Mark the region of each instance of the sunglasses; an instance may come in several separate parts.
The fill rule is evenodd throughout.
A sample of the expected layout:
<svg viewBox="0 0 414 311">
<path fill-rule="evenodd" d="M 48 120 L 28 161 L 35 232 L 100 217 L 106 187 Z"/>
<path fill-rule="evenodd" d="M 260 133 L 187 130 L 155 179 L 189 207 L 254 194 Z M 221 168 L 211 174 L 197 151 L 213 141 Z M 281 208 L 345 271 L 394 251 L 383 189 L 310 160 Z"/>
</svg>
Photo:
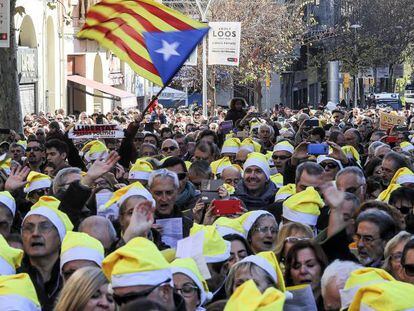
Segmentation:
<svg viewBox="0 0 414 311">
<path fill-rule="evenodd" d="M 400 214 L 407 215 L 408 215 L 410 211 L 413 208 L 406 206 L 402 206 L 399 208 L 397 209 L 402 213 Z"/>
<path fill-rule="evenodd" d="M 280 156 L 274 155 L 273 154 L 272 159 L 275 160 L 279 159 L 283 161 L 284 160 L 290 159 L 292 157 L 288 156 Z"/>
<path fill-rule="evenodd" d="M 319 164 L 326 170 L 326 169 L 330 170 L 338 168 L 338 164 L 336 163 L 329 162 L 327 163 L 323 163 Z"/>
<path fill-rule="evenodd" d="M 32 151 L 37 152 L 43 150 L 39 147 L 27 147 L 26 150 L 26 152 L 30 152 Z"/>
<path fill-rule="evenodd" d="M 129 302 L 140 298 L 144 298 L 151 294 L 152 292 L 160 286 L 164 284 L 168 283 L 172 280 L 171 279 L 167 279 L 169 280 L 164 281 L 145 290 L 138 292 L 134 292 L 126 294 L 121 296 L 114 294 L 113 295 L 114 300 L 118 306 L 120 306 Z"/>
<path fill-rule="evenodd" d="M 405 264 L 403 265 L 402 265 L 404 269 L 406 274 L 411 277 L 414 276 L 414 264 Z"/>
<path fill-rule="evenodd" d="M 164 152 L 173 151 L 174 151 L 178 148 L 175 146 L 169 146 L 171 147 L 166 147 L 162 148 L 162 151 Z"/>
</svg>

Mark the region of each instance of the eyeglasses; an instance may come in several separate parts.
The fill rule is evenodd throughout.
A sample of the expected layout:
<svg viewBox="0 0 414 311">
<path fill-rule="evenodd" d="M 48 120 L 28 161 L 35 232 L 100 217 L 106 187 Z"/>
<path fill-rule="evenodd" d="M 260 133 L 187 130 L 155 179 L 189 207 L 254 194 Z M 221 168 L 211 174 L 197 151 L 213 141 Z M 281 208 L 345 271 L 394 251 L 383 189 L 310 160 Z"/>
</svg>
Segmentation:
<svg viewBox="0 0 414 311">
<path fill-rule="evenodd" d="M 390 255 L 390 259 L 393 261 L 401 261 L 402 256 L 402 252 L 398 252 L 394 253 Z"/>
<path fill-rule="evenodd" d="M 278 232 L 278 228 L 274 226 L 270 227 L 259 227 L 255 228 L 255 231 L 260 233 L 264 234 L 270 231 L 270 232 L 272 235 L 277 233 Z"/>
<path fill-rule="evenodd" d="M 404 269 L 406 274 L 411 277 L 414 276 L 414 264 L 405 264 L 403 265 L 402 265 Z"/>
<path fill-rule="evenodd" d="M 358 243 L 362 240 L 363 243 L 367 245 L 371 244 L 376 240 L 381 239 L 378 237 L 379 238 L 375 238 L 371 236 L 365 236 L 357 234 L 355 234 L 353 238 L 356 243 Z"/>
<path fill-rule="evenodd" d="M 332 170 L 337 168 L 340 166 L 336 163 L 328 162 L 327 163 L 323 163 L 319 164 L 325 169 L 323 170 Z"/>
<path fill-rule="evenodd" d="M 39 147 L 27 147 L 26 150 L 26 152 L 32 152 L 30 151 L 37 152 L 43 150 Z"/>
<path fill-rule="evenodd" d="M 404 206 L 399 207 L 401 208 L 396 208 L 402 213 L 400 214 L 406 215 L 410 214 L 409 213 L 412 209 L 412 207 Z"/>
<path fill-rule="evenodd" d="M 285 238 L 285 242 L 291 243 L 295 243 L 301 241 L 310 240 L 310 238 L 302 237 L 295 237 L 292 236 Z"/>
<path fill-rule="evenodd" d="M 185 179 L 187 175 L 187 173 L 177 173 L 177 176 L 180 181 Z"/>
<path fill-rule="evenodd" d="M 163 152 L 174 151 L 179 148 L 175 147 L 177 146 L 171 146 L 167 147 L 163 147 L 162 150 Z"/>
<path fill-rule="evenodd" d="M 182 296 L 186 298 L 191 298 L 194 294 L 198 292 L 198 287 L 190 284 L 185 284 L 180 288 L 175 287 L 174 290 Z"/>
<path fill-rule="evenodd" d="M 49 233 L 55 228 L 53 224 L 50 222 L 41 222 L 36 226 L 35 224 L 31 223 L 26 224 L 22 226 L 22 233 L 24 233 L 28 234 L 28 233 L 32 234 L 36 231 L 35 230 L 37 226 L 37 231 L 41 234 L 45 234 Z"/>
<path fill-rule="evenodd" d="M 362 187 L 364 185 L 362 184 L 356 187 L 352 187 L 345 189 L 345 193 L 346 192 L 354 194 L 358 191 L 358 189 Z"/>
<path fill-rule="evenodd" d="M 113 296 L 114 300 L 118 306 L 120 306 L 129 302 L 137 299 L 146 297 L 149 295 L 156 289 L 160 286 L 164 284 L 168 283 L 172 280 L 171 279 L 167 279 L 169 280 L 164 281 L 145 290 L 138 292 L 134 292 L 126 294 L 121 296 L 114 294 Z"/>
<path fill-rule="evenodd" d="M 290 159 L 292 157 L 288 156 L 282 156 L 272 155 L 272 159 L 275 160 L 279 159 L 283 161 L 284 160 Z"/>
</svg>

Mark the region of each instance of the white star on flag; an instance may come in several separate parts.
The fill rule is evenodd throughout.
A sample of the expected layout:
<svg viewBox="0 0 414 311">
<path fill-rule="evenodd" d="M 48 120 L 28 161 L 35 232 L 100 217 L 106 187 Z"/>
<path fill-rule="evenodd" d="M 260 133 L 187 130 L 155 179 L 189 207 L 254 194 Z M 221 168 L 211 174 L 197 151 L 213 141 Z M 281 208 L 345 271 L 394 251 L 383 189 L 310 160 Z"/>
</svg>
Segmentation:
<svg viewBox="0 0 414 311">
<path fill-rule="evenodd" d="M 174 42 L 171 44 L 164 40 L 162 40 L 162 48 L 155 50 L 156 53 L 163 54 L 163 59 L 166 63 L 171 57 L 172 56 L 180 56 L 180 55 L 176 50 L 179 46 L 180 45 L 178 42 Z"/>
</svg>

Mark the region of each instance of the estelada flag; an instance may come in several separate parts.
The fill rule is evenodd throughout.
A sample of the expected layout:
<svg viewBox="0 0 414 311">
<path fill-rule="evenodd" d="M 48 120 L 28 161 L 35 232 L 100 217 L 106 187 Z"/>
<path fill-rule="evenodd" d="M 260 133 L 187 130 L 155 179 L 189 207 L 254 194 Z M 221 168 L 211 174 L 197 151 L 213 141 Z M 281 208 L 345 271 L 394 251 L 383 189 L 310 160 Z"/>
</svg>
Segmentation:
<svg viewBox="0 0 414 311">
<path fill-rule="evenodd" d="M 136 73 L 158 85 L 163 86 L 167 85 L 182 66 L 189 56 L 209 30 L 208 25 L 194 20 L 174 10 L 152 0 L 104 0 L 88 9 L 85 23 L 77 37 L 95 40 L 102 46 L 111 51 L 119 58 L 129 64 Z"/>
</svg>

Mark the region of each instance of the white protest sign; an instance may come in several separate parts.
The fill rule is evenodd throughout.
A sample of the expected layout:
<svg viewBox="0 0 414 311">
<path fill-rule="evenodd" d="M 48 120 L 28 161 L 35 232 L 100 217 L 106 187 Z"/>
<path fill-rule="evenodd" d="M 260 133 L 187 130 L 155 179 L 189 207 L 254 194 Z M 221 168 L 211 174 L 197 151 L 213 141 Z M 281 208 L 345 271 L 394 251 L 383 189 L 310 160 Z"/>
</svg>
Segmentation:
<svg viewBox="0 0 414 311">
<path fill-rule="evenodd" d="M 10 46 L 10 0 L 0 0 L 0 48 L 9 48 Z"/>
<path fill-rule="evenodd" d="M 114 193 L 106 189 L 105 189 L 95 194 L 97 210 L 97 214 L 98 216 L 102 216 L 112 221 L 118 219 L 119 215 L 119 209 L 116 203 L 113 204 L 107 208 L 105 208 L 105 203 L 106 203 L 112 198 L 113 194 Z"/>
<path fill-rule="evenodd" d="M 211 27 L 209 31 L 208 42 L 208 61 L 209 65 L 218 65 L 239 66 L 240 58 L 241 22 L 210 22 L 209 25 Z"/>
<path fill-rule="evenodd" d="M 113 124 L 99 124 L 95 125 L 77 125 L 69 131 L 68 137 L 71 139 L 89 139 L 110 138 L 124 138 L 124 132 L 122 128 L 117 125 Z"/>
<path fill-rule="evenodd" d="M 181 240 L 183 237 L 183 231 L 182 229 L 183 225 L 182 218 L 167 218 L 165 219 L 158 219 L 156 220 L 156 224 L 160 225 L 162 228 L 162 234 L 161 238 L 163 242 L 172 248 L 176 248 L 177 246 L 177 241 Z"/>
</svg>

